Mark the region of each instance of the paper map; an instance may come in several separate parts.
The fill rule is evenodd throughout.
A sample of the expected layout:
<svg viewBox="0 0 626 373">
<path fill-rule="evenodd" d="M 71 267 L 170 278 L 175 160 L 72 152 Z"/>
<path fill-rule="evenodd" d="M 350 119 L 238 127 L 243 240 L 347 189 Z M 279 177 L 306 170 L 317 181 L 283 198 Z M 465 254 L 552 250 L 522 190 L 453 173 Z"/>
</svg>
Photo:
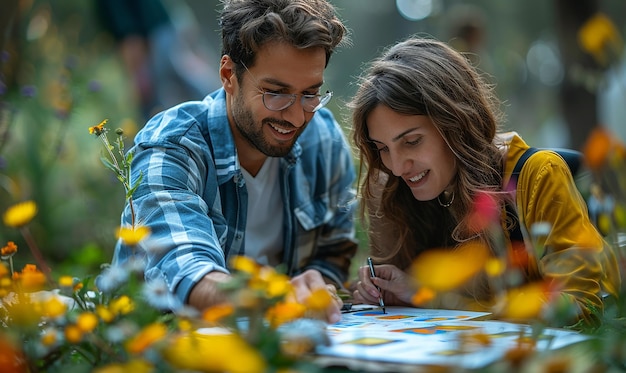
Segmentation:
<svg viewBox="0 0 626 373">
<path fill-rule="evenodd" d="M 397 307 L 387 307 L 384 315 L 381 308 L 376 307 L 369 309 L 356 308 L 351 312 L 342 314 L 342 320 L 328 326 L 328 334 L 332 342 L 330 346 L 317 347 L 317 354 L 355 359 L 406 364 L 441 365 L 452 365 L 468 368 L 481 368 L 502 358 L 505 352 L 516 345 L 523 336 L 528 337 L 531 328 L 526 325 L 495 321 L 476 321 L 477 318 L 488 316 L 489 313 Z M 557 349 L 589 338 L 576 332 L 560 329 L 545 329 L 537 341 L 537 350 Z M 475 338 L 463 338 L 471 335 L 480 336 Z"/>
</svg>

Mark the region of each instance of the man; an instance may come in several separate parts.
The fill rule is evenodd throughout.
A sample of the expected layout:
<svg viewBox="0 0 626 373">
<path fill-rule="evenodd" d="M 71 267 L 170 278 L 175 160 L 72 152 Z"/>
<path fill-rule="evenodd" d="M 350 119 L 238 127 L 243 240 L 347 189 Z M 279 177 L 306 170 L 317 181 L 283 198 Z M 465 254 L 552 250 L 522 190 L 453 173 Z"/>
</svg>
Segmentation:
<svg viewBox="0 0 626 373">
<path fill-rule="evenodd" d="M 199 102 L 184 103 L 154 116 L 135 137 L 132 180 L 144 175 L 133 196 L 133 210 L 127 204 L 123 217 L 123 225 L 131 225 L 134 210 L 136 224 L 150 227 L 151 234 L 146 257 L 146 280 L 164 279 L 174 294 L 182 301 L 201 309 L 223 300 L 217 285 L 229 279 L 228 258 L 237 255 L 245 255 L 271 266 L 283 265 L 292 279 L 298 301 L 304 301 L 315 289 L 325 287 L 332 293 L 347 279 L 351 259 L 356 251 L 353 220 L 355 201 L 353 185 L 356 177 L 349 148 L 342 132 L 330 111 L 323 107 L 332 95 L 322 88 L 324 70 L 335 47 L 345 42 L 346 29 L 326 0 L 229 0 L 224 2 L 221 20 L 223 50 L 219 71 L 222 87 Z M 120 264 L 132 256 L 132 249 L 119 242 L 112 263 Z M 337 297 L 325 313 L 329 322 L 339 321 L 342 302 Z"/>
</svg>

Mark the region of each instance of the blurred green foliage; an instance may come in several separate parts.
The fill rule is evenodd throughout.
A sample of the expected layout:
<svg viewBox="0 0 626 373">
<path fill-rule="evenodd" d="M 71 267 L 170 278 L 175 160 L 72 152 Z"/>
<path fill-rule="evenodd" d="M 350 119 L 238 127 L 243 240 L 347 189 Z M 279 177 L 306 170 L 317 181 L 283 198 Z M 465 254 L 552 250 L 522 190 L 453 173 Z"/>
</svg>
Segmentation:
<svg viewBox="0 0 626 373">
<path fill-rule="evenodd" d="M 90 2 L 62 2 L 34 1 L 20 3 L 20 7 L 14 16 L 1 65 L 4 84 L 0 105 L 0 212 L 16 202 L 31 199 L 37 203 L 38 213 L 31 227 L 42 251 L 56 272 L 64 272 L 71 266 L 73 275 L 80 276 L 96 269 L 101 263 L 110 261 L 113 249 L 115 228 L 119 225 L 119 214 L 124 204 L 124 192 L 114 175 L 104 168 L 100 161 L 101 143 L 88 133 L 88 128 L 108 117 L 111 126 L 126 126 L 127 133 L 134 134 L 133 124 L 138 117 L 129 90 L 116 56 L 115 46 L 108 36 L 100 31 Z M 17 232 L 2 226 L 0 230 L 0 242 L 15 241 L 18 246 L 26 247 Z M 33 261 L 26 255 L 19 255 L 24 263 Z"/>
</svg>

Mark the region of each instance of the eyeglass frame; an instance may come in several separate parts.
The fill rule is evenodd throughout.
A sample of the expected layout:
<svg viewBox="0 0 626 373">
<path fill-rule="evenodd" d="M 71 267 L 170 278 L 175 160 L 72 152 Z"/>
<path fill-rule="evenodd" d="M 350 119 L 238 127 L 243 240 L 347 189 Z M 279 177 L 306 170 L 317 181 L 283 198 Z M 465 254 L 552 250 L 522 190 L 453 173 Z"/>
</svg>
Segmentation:
<svg viewBox="0 0 626 373">
<path fill-rule="evenodd" d="M 328 90 L 323 94 L 311 94 L 279 93 L 272 92 L 261 88 L 259 82 L 254 75 L 250 72 L 245 63 L 241 62 L 241 64 L 250 75 L 255 84 L 257 89 L 262 96 L 262 101 L 265 108 L 271 111 L 282 111 L 293 105 L 296 101 L 297 96 L 301 96 L 300 101 L 303 111 L 310 113 L 314 113 L 329 103 L 334 92 Z M 273 108 L 269 107 L 266 101 L 266 97 L 275 98 L 290 98 L 287 104 L 280 108 Z M 311 110 L 307 110 L 304 100 L 318 98 L 320 102 Z"/>
</svg>

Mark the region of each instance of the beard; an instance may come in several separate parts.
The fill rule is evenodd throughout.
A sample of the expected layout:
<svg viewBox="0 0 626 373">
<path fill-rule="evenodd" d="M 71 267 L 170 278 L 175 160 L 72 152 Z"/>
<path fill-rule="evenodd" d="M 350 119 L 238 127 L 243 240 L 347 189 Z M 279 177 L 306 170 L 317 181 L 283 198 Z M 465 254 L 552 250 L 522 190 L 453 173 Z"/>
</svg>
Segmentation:
<svg viewBox="0 0 626 373">
<path fill-rule="evenodd" d="M 269 157 L 284 157 L 290 152 L 295 142 L 306 126 L 306 124 L 295 131 L 299 132 L 288 142 L 283 142 L 272 144 L 264 133 L 263 128 L 266 125 L 275 124 L 282 128 L 289 129 L 296 129 L 290 122 L 267 117 L 260 121 L 260 125 L 256 122 L 249 107 L 246 105 L 240 90 L 236 97 L 234 97 L 232 107 L 232 115 L 236 129 L 239 133 L 250 145 Z"/>
</svg>

